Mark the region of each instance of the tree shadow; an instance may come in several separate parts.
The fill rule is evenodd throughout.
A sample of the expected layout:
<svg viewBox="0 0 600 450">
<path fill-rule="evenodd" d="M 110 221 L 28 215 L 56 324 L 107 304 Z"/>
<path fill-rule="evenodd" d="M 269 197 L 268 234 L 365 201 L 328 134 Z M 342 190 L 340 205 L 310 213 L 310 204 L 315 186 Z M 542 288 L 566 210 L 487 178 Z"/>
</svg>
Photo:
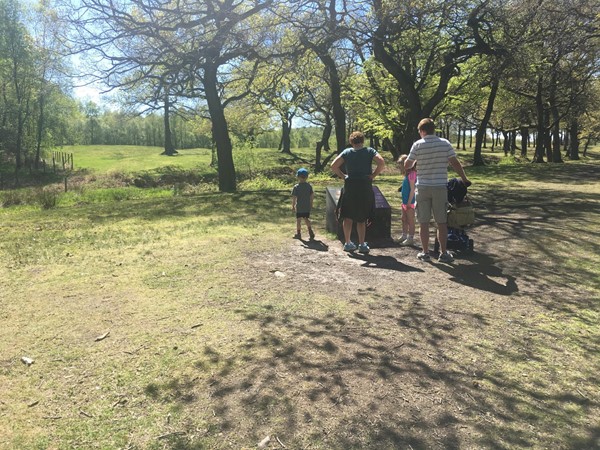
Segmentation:
<svg viewBox="0 0 600 450">
<path fill-rule="evenodd" d="M 207 436 L 218 437 L 222 445 L 211 448 L 254 446 L 266 436 L 277 437 L 289 448 L 379 449 L 384 448 L 497 448 L 542 446 L 551 442 L 578 442 L 583 446 L 597 441 L 598 427 L 582 425 L 581 417 L 600 408 L 599 400 L 570 392 L 564 383 L 552 384 L 551 379 L 541 379 L 547 386 L 520 379 L 494 365 L 499 358 L 519 365 L 527 361 L 545 365 L 547 358 L 521 350 L 533 346 L 528 329 L 518 325 L 508 330 L 510 340 L 504 344 L 471 338 L 473 333 L 483 336 L 499 332 L 495 324 L 479 313 L 425 301 L 422 293 L 410 292 L 394 297 L 378 297 L 375 290 L 368 291 L 376 301 L 348 316 L 333 313 L 317 316 L 308 313 L 284 311 L 272 305 L 236 309 L 246 327 L 258 329 L 257 335 L 239 343 L 235 349 L 207 348 L 193 366 L 198 372 L 196 386 L 171 381 L 159 387 L 164 393 L 152 397 L 183 404 L 190 398 L 209 397 L 209 414 L 202 415 Z M 198 444 L 175 435 L 169 448 L 192 449 Z M 583 412 L 574 416 L 568 406 L 574 404 Z M 195 425 L 192 421 L 189 428 L 192 436 Z M 194 392 L 180 392 L 186 388 Z"/>
</svg>

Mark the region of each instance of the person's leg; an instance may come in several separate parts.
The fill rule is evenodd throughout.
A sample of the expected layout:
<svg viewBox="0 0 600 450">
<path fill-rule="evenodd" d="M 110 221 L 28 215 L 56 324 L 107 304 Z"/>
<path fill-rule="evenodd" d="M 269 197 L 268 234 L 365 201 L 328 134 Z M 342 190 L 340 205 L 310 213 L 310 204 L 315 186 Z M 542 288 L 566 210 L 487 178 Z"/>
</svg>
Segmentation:
<svg viewBox="0 0 600 450">
<path fill-rule="evenodd" d="M 357 232 L 358 236 L 359 244 L 363 244 L 365 243 L 366 229 L 366 222 L 357 222 Z"/>
<path fill-rule="evenodd" d="M 439 223 L 438 222 L 437 227 L 438 228 L 437 235 L 440 247 L 440 252 L 441 254 L 446 253 L 447 245 L 448 231 L 447 224 L 445 223 Z"/>
<path fill-rule="evenodd" d="M 409 229 L 408 223 L 407 210 L 406 205 L 402 204 L 402 214 L 401 218 L 402 224 L 402 238 L 406 238 L 409 233 L 408 227 Z"/>
<path fill-rule="evenodd" d="M 408 225 L 407 223 L 408 231 L 408 235 L 410 236 L 414 236 L 415 232 L 415 209 L 410 207 L 407 210 L 407 219 Z"/>
<path fill-rule="evenodd" d="M 436 188 L 433 194 L 433 211 L 434 219 L 437 225 L 438 230 L 437 235 L 440 246 L 440 252 L 439 261 L 446 262 L 451 262 L 453 258 L 447 251 L 448 228 L 447 225 L 447 188 L 445 187 Z"/>
<path fill-rule="evenodd" d="M 298 217 L 296 219 L 296 236 L 298 239 L 301 235 L 301 219 L 302 218 Z"/>
<path fill-rule="evenodd" d="M 422 251 L 424 254 L 428 254 L 429 250 L 429 222 L 423 222 L 425 223 L 420 223 L 420 238 L 422 247 Z"/>
<path fill-rule="evenodd" d="M 343 229 L 345 241 L 346 244 L 350 243 L 352 228 L 353 224 L 353 220 L 348 218 L 344 218 L 343 221 Z"/>
<path fill-rule="evenodd" d="M 431 189 L 427 187 L 420 187 L 417 189 L 416 212 L 417 220 L 420 226 L 420 237 L 422 248 L 422 252 L 424 255 L 428 255 L 429 249 L 429 223 L 431 219 L 432 207 Z"/>
<path fill-rule="evenodd" d="M 314 233 L 312 229 L 310 218 L 305 218 L 305 222 L 307 227 L 310 239 L 314 239 Z"/>
</svg>

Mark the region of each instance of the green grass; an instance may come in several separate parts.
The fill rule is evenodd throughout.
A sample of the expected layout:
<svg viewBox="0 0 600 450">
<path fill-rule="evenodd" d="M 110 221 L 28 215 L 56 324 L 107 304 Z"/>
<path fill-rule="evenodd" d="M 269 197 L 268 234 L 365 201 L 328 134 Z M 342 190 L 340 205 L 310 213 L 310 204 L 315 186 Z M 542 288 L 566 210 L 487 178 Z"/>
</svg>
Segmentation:
<svg viewBox="0 0 600 450">
<path fill-rule="evenodd" d="M 23 202 L 0 209 L 0 419 L 0 449 L 132 448 L 145 449 L 254 448 L 266 435 L 272 436 L 271 447 L 304 448 L 594 448 L 598 445 L 598 333 L 600 281 L 598 148 L 589 160 L 561 165 L 504 164 L 466 170 L 474 183 L 470 193 L 478 207 L 477 245 L 485 249 L 451 269 L 420 267 L 398 247 L 389 251 L 398 271 L 377 266 L 376 255 L 371 267 L 335 251 L 336 241 L 324 231 L 324 187 L 340 184 L 328 174 L 310 177 L 317 194 L 313 217 L 319 236 L 331 247 L 325 252 L 306 249 L 290 239 L 294 227 L 289 198 L 294 168 L 308 163 L 309 148 L 290 157 L 260 148 L 250 160 L 247 171 L 259 174 L 241 178 L 238 193 L 219 194 L 210 179 L 142 189 L 126 183 L 148 172 L 182 176 L 209 169 L 210 153 L 169 158 L 146 154 L 161 162 L 110 160 L 108 148 L 76 150 L 87 155 L 89 173 L 65 193 L 56 186 L 57 206 L 44 210 L 32 190 L 22 190 Z M 391 168 L 377 183 L 395 209 L 398 205 L 399 173 Z M 21 364 L 22 355 L 36 359 L 31 367 Z"/>
<path fill-rule="evenodd" d="M 115 146 L 96 145 L 92 146 L 64 146 L 61 151 L 74 154 L 75 168 L 88 170 L 98 173 L 117 172 L 128 173 L 160 170 L 161 168 L 174 167 L 184 170 L 194 169 L 200 171 L 202 175 L 214 174 L 214 169 L 210 168 L 211 158 L 211 149 L 184 149 L 178 150 L 178 154 L 173 156 L 161 155 L 163 149 L 159 147 L 135 146 Z M 294 149 L 292 156 L 271 150 L 273 149 L 253 148 L 243 146 L 234 148 L 234 158 L 237 170 L 243 173 L 255 171 L 262 171 L 289 166 L 296 167 L 313 159 L 314 150 L 308 149 Z"/>
<path fill-rule="evenodd" d="M 60 150 L 67 153 L 73 153 L 76 168 L 86 169 L 101 173 L 113 171 L 126 172 L 139 172 L 169 166 L 176 166 L 186 169 L 190 169 L 204 166 L 208 167 L 211 160 L 211 149 L 197 149 L 179 150 L 177 155 L 173 156 L 160 155 L 164 149 L 160 147 L 136 146 L 108 146 L 104 145 L 84 146 L 77 146 L 65 146 Z"/>
</svg>

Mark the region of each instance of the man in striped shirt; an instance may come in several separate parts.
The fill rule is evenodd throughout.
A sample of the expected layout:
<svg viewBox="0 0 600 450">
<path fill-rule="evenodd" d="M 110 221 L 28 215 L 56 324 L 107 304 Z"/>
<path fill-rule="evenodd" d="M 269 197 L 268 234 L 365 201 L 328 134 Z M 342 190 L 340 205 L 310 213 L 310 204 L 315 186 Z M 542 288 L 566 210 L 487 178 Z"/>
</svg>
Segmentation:
<svg viewBox="0 0 600 450">
<path fill-rule="evenodd" d="M 447 222 L 447 190 L 448 164 L 450 164 L 458 174 L 466 186 L 470 186 L 471 182 L 467 178 L 463 168 L 452 146 L 448 140 L 435 136 L 435 122 L 430 118 L 425 118 L 418 123 L 418 131 L 421 138 L 414 143 L 405 162 L 405 168 L 410 170 L 417 162 L 416 203 L 417 219 L 420 225 L 420 235 L 422 250 L 417 256 L 420 260 L 429 261 L 429 224 L 432 214 L 437 225 L 440 250 L 439 261 L 449 263 L 453 261 L 453 257 L 447 250 L 447 239 L 448 235 Z"/>
</svg>

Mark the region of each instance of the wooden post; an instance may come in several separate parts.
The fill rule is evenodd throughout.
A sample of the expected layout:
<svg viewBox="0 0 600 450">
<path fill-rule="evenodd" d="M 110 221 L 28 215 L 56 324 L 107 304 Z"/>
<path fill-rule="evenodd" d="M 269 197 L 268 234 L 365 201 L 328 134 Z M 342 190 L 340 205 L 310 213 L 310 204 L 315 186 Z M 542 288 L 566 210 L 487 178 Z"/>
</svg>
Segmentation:
<svg viewBox="0 0 600 450">
<path fill-rule="evenodd" d="M 66 175 L 64 178 L 64 188 L 65 194 L 68 190 L 68 178 Z"/>
</svg>

